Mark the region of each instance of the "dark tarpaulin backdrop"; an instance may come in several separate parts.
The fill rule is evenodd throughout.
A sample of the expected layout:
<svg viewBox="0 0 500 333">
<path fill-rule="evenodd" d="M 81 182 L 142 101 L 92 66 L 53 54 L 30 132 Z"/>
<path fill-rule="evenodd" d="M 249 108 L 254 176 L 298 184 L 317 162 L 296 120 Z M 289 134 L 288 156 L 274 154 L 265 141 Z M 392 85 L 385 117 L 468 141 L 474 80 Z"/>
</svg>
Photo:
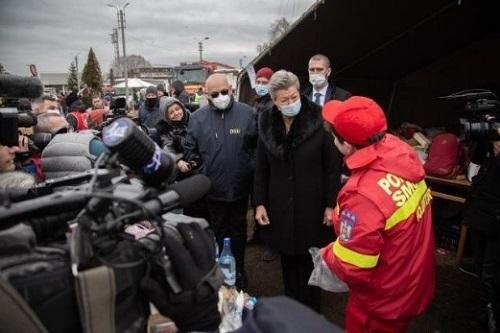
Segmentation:
<svg viewBox="0 0 500 333">
<path fill-rule="evenodd" d="M 323 53 L 331 59 L 336 83 L 354 94 L 372 97 L 384 107 L 393 127 L 406 120 L 425 126 L 458 126 L 457 118 L 464 113 L 462 105 L 457 102 L 447 102 L 436 98 L 470 88 L 489 88 L 500 96 L 500 0 L 422 0 L 418 1 L 384 0 L 375 1 L 357 0 L 327 0 L 317 2 L 293 25 L 291 29 L 266 52 L 261 54 L 252 62 L 257 70 L 267 65 L 275 70 L 286 69 L 298 74 L 304 88 L 308 81 L 307 62 L 312 54 Z M 243 72 L 240 87 L 240 100 L 252 104 L 253 96 L 248 78 Z"/>
</svg>

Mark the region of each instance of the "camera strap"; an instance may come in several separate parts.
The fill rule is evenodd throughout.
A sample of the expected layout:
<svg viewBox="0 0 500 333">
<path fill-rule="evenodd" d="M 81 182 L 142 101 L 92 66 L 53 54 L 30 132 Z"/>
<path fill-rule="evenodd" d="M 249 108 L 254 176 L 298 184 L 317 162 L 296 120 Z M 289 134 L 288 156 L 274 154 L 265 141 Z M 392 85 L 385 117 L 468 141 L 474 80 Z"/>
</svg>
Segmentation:
<svg viewBox="0 0 500 333">
<path fill-rule="evenodd" d="M 79 271 L 75 278 L 75 285 L 82 326 L 84 333 L 115 332 L 115 301 L 116 291 L 114 270 L 106 266 L 100 266 L 83 271 Z"/>
<path fill-rule="evenodd" d="M 19 332 L 30 333 L 46 333 L 48 332 L 37 316 L 31 308 L 15 289 L 4 279 L 0 277 L 0 327 L 2 327 L 2 332 L 9 333 L 15 333 Z"/>
</svg>

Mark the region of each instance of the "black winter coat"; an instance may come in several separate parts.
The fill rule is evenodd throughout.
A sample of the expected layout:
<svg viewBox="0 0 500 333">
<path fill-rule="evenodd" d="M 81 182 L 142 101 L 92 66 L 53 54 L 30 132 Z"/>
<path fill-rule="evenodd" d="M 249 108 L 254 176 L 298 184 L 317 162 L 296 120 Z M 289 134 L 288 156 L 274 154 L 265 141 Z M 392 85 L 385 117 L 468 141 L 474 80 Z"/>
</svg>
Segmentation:
<svg viewBox="0 0 500 333">
<path fill-rule="evenodd" d="M 189 121 L 190 114 L 188 110 L 184 110 L 184 115 L 181 121 L 175 122 L 170 121 L 160 120 L 156 126 L 157 134 L 161 148 L 169 151 L 175 154 L 180 158 L 182 157 L 184 152 L 184 148 L 185 138 L 187 134 L 187 125 Z"/>
<path fill-rule="evenodd" d="M 259 138 L 257 148 L 254 184 L 254 205 L 265 205 L 270 221 L 270 225 L 262 227 L 262 237 L 271 247 L 290 255 L 307 253 L 308 248 L 312 246 L 323 247 L 333 239 L 333 228 L 322 225 L 325 207 L 334 207 L 340 184 L 340 154 L 334 145 L 333 137 L 330 130 L 325 124 L 321 115 L 321 108 L 303 96 L 301 97 L 302 107 L 300 112 L 295 118 L 287 135 L 285 131 L 285 126 L 280 112 L 275 106 L 259 115 Z"/>
<path fill-rule="evenodd" d="M 464 223 L 470 227 L 481 231 L 493 237 L 500 235 L 500 156 L 495 157 L 491 155 L 482 164 L 478 174 L 474 177 L 471 189 L 466 201 L 463 216 Z"/>
<path fill-rule="evenodd" d="M 255 108 L 256 112 L 259 114 L 268 109 L 272 108 L 273 104 L 273 102 L 269 94 L 266 94 L 266 95 L 259 97 L 256 99 Z"/>
<path fill-rule="evenodd" d="M 184 146 L 185 160 L 190 161 L 194 156 L 198 156 L 201 160 L 200 172 L 210 178 L 212 185 L 210 191 L 207 195 L 207 200 L 226 202 L 233 202 L 248 197 L 251 189 L 252 178 L 254 170 L 254 156 L 257 134 L 256 114 L 250 106 L 233 100 L 226 110 L 221 111 L 209 104 L 192 113 L 188 124 L 186 140 Z"/>
</svg>

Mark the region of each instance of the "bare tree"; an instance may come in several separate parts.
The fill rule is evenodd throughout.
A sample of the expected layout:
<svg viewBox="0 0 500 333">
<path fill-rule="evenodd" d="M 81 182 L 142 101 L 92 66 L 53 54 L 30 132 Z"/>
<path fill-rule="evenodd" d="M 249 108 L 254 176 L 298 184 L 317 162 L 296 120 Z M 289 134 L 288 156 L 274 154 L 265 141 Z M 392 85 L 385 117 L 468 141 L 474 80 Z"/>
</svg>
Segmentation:
<svg viewBox="0 0 500 333">
<path fill-rule="evenodd" d="M 287 32 L 287 31 L 290 26 L 290 24 L 285 17 L 282 17 L 271 24 L 270 27 L 269 33 L 270 41 L 274 41 L 276 40 L 285 33 Z"/>
<path fill-rule="evenodd" d="M 290 24 L 285 17 L 281 17 L 283 18 L 278 19 L 271 24 L 269 30 L 268 35 L 269 33 L 269 41 L 257 45 L 257 50 L 260 54 L 261 53 L 270 48 L 271 45 L 279 38 L 289 30 Z"/>
</svg>

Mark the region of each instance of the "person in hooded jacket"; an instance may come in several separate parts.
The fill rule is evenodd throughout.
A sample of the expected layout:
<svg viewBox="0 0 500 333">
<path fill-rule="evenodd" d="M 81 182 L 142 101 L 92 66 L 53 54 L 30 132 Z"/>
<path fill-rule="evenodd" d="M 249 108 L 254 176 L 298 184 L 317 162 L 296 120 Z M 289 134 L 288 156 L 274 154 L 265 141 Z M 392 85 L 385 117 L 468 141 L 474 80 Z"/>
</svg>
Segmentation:
<svg viewBox="0 0 500 333">
<path fill-rule="evenodd" d="M 184 84 L 179 80 L 177 80 L 172 83 L 171 88 L 171 95 L 176 98 L 187 107 L 190 111 L 195 111 L 198 107 L 198 105 L 195 105 L 191 103 L 191 98 L 189 94 L 185 89 L 185 88 Z"/>
<path fill-rule="evenodd" d="M 157 89 L 155 86 L 151 86 L 146 89 L 146 96 L 144 103 L 140 106 L 139 111 L 139 118 L 141 125 L 142 125 L 148 128 L 154 128 L 160 120 L 161 118 L 159 110 L 158 103 Z"/>
<path fill-rule="evenodd" d="M 185 107 L 178 99 L 172 97 L 164 96 L 160 99 L 159 109 L 161 118 L 156 126 L 156 130 L 160 145 L 163 150 L 167 150 L 175 154 L 177 164 L 179 169 L 188 169 L 193 170 L 200 164 L 198 156 L 193 155 L 192 160 L 186 161 L 183 159 L 184 155 L 184 145 L 187 133 L 187 128 L 190 116 L 190 112 Z M 182 173 L 180 175 L 186 175 L 188 174 Z M 185 177 L 177 177 L 181 179 Z"/>
<path fill-rule="evenodd" d="M 339 193 L 333 216 L 333 225 L 338 239 L 321 250 L 322 257 L 330 269 L 334 273 L 349 286 L 350 294 L 346 312 L 345 326 L 348 333 L 381 332 L 406 332 L 412 320 L 426 310 L 433 298 L 435 287 L 435 248 L 432 224 L 431 193 L 425 182 L 425 173 L 421 162 L 413 149 L 396 137 L 388 133 L 385 115 L 379 105 L 369 98 L 354 96 L 343 102 L 333 100 L 324 105 L 322 115 L 332 126 L 335 145 L 345 157 L 345 162 L 352 174 Z"/>
</svg>

